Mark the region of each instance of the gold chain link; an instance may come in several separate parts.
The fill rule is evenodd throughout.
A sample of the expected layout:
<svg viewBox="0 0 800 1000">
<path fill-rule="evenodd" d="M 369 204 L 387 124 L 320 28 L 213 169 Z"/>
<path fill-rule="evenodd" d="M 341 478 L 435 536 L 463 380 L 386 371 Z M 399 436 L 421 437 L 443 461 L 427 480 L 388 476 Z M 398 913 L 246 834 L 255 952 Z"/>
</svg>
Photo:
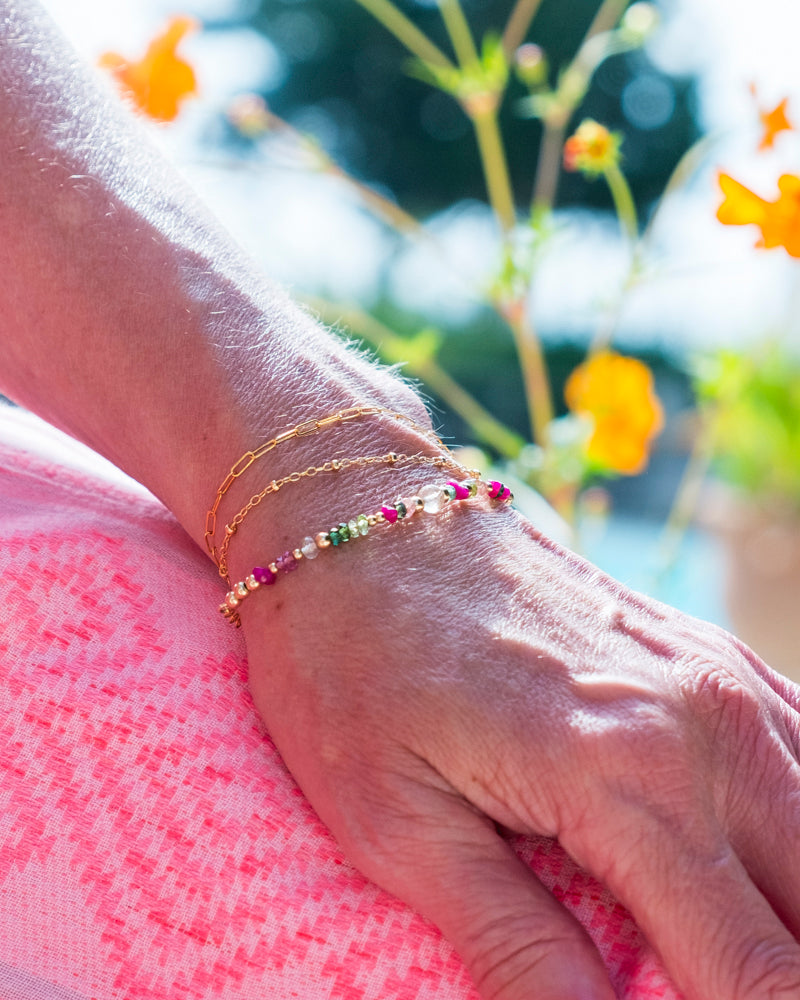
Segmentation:
<svg viewBox="0 0 800 1000">
<path fill-rule="evenodd" d="M 362 406 L 343 409 L 322 418 L 305 420 L 264 443 L 254 450 L 247 452 L 239 458 L 219 487 L 212 505 L 206 515 L 204 539 L 208 551 L 218 566 L 220 565 L 219 554 L 215 542 L 218 509 L 223 498 L 235 481 L 257 460 L 280 444 L 298 438 L 315 434 L 334 425 L 372 415 L 385 415 L 404 422 L 430 439 L 447 452 L 446 447 L 439 437 L 430 429 L 423 427 L 404 414 L 386 408 L 375 406 Z"/>
<path fill-rule="evenodd" d="M 239 510 L 225 527 L 225 534 L 217 553 L 219 575 L 231 586 L 227 563 L 228 548 L 233 537 L 250 512 L 255 508 L 268 496 L 275 494 L 286 485 L 315 477 L 321 473 L 338 472 L 351 468 L 382 464 L 405 464 L 428 465 L 444 468 L 451 468 L 461 473 L 466 472 L 477 475 L 473 470 L 465 470 L 463 466 L 447 455 L 443 456 L 432 456 L 420 454 L 410 455 L 392 452 L 383 455 L 330 460 L 319 466 L 311 466 L 304 470 L 294 472 L 277 480 L 271 481 L 260 493 L 256 494 Z"/>
</svg>

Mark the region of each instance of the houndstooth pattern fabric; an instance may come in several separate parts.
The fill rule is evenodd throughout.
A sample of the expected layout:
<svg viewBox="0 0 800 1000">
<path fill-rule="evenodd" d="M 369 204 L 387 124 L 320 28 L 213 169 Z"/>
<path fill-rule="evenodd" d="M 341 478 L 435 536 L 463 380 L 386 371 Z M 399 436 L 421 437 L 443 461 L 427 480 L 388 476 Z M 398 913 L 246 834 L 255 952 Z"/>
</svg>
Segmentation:
<svg viewBox="0 0 800 1000">
<path fill-rule="evenodd" d="M 165 510 L 139 487 L 72 460 L 75 446 L 16 410 L 0 412 L 0 602 L 3 618 L 0 655 L 0 1000 L 474 1000 L 476 994 L 458 957 L 430 924 L 366 880 L 349 865 L 285 769 L 249 699 L 242 639 L 215 614 L 220 585 L 212 567 Z M 625 910 L 549 841 L 520 840 L 518 852 L 588 929 L 608 967 L 619 996 L 631 1000 L 679 1000 Z"/>
</svg>

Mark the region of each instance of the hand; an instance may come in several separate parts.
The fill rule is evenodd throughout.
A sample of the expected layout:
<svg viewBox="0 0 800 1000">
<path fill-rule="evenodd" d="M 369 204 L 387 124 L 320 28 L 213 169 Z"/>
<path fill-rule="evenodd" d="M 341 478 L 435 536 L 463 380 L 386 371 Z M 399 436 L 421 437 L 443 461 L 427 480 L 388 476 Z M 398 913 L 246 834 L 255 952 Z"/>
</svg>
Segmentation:
<svg viewBox="0 0 800 1000">
<path fill-rule="evenodd" d="M 632 913 L 687 1000 L 796 1000 L 800 993 L 800 699 L 797 687 L 775 674 L 728 634 L 634 593 L 544 538 L 508 508 L 491 512 L 464 505 L 435 518 L 424 514 L 321 557 L 249 600 L 242 612 L 255 702 L 286 761 L 316 809 L 360 870 L 434 921 L 462 954 L 483 997 L 499 1000 L 610 1000 L 614 995 L 599 957 L 582 929 L 518 859 L 496 828 L 556 838 L 576 861 L 605 884 Z M 252 556 L 265 555 L 251 539 Z"/>
</svg>

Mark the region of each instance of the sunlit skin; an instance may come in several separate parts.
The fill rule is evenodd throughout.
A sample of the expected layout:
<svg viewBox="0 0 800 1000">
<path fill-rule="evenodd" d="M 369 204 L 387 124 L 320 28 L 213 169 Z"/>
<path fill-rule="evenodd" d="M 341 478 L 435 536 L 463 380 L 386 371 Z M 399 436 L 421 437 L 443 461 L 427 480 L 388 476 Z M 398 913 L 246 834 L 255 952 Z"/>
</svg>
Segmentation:
<svg viewBox="0 0 800 1000">
<path fill-rule="evenodd" d="M 565 388 L 566 403 L 572 412 L 590 418 L 594 427 L 587 444 L 587 456 L 592 464 L 606 470 L 631 475 L 641 472 L 646 466 L 652 441 L 663 425 L 663 409 L 654 391 L 652 372 L 643 362 L 607 350 L 595 354 L 571 373 Z"/>
<path fill-rule="evenodd" d="M 338 559 L 331 557 L 248 603 L 241 616 L 254 704 L 299 786 L 357 867 L 437 925 L 459 951 L 483 1000 L 614 1000 L 618 996 L 588 933 L 515 854 L 508 833 L 555 837 L 574 860 L 605 883 L 633 916 L 686 1000 L 797 1000 L 800 983 L 800 691 L 728 634 L 632 591 L 557 545 L 510 507 L 492 510 L 476 503 L 393 530 Z M 331 337 L 261 274 L 149 145 L 148 137 L 79 64 L 39 7 L 27 0 L 0 0 L 5 39 L 0 69 L 0 269 L 0 390 L 89 444 L 153 490 L 202 549 L 208 502 L 238 457 L 282 428 L 352 405 L 378 404 L 426 423 L 425 407 L 408 386 Z M 233 579 L 240 580 L 269 553 L 282 551 L 320 517 L 358 510 L 393 489 L 419 488 L 423 481 L 369 468 L 272 497 L 268 510 L 253 513 L 229 560 Z M 336 454 L 349 456 L 424 449 L 429 439 L 399 420 L 343 423 L 335 440 Z M 332 454 L 321 437 L 309 435 L 259 467 L 265 481 Z M 181 614 L 181 588 L 165 573 L 164 614 Z M 242 479 L 227 494 L 233 511 L 246 502 L 254 484 Z M 387 947 L 402 949 L 401 929 L 387 928 Z M 208 627 L 224 627 L 212 607 Z"/>
<path fill-rule="evenodd" d="M 184 100 L 197 94 L 197 82 L 195 72 L 191 65 L 177 54 L 177 48 L 186 35 L 197 28 L 197 22 L 187 16 L 176 16 L 171 19 L 163 30 L 151 40 L 143 57 L 138 60 L 130 60 L 116 52 L 107 52 L 100 57 L 99 65 L 112 73 L 122 92 L 138 110 L 156 121 L 171 122 L 177 118 Z"/>
<path fill-rule="evenodd" d="M 717 210 L 717 217 L 724 225 L 756 225 L 761 231 L 761 238 L 756 245 L 768 249 L 782 246 L 791 256 L 800 258 L 800 177 L 790 174 L 783 174 L 778 181 L 779 197 L 773 201 L 765 200 L 726 173 L 720 173 L 718 182 L 725 198 Z"/>
</svg>

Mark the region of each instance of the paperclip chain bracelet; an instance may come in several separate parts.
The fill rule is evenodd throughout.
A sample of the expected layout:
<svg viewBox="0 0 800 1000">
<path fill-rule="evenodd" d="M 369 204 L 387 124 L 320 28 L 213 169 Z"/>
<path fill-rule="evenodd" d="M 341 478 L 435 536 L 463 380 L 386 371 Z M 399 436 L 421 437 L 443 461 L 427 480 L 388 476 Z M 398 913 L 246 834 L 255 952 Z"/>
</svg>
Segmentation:
<svg viewBox="0 0 800 1000">
<path fill-rule="evenodd" d="M 264 586 L 274 585 L 280 575 L 296 570 L 303 560 L 313 560 L 323 551 L 341 546 L 366 535 L 376 526 L 406 521 L 419 511 L 438 514 L 452 503 L 474 499 L 482 492 L 495 503 L 507 504 L 514 500 L 509 488 L 498 481 L 486 481 L 476 478 L 460 482 L 453 480 L 441 485 L 427 484 L 414 494 L 384 505 L 377 512 L 367 515 L 362 513 L 314 536 L 306 536 L 294 550 L 287 551 L 266 566 L 255 566 L 245 580 L 235 583 L 218 610 L 233 625 L 240 627 L 241 621 L 238 609 L 250 594 Z"/>
<path fill-rule="evenodd" d="M 443 450 L 448 451 L 446 447 L 432 429 L 423 427 L 404 414 L 377 406 L 362 406 L 342 409 L 322 418 L 305 420 L 264 443 L 254 450 L 247 452 L 236 461 L 219 487 L 213 502 L 206 515 L 204 538 L 207 550 L 218 566 L 220 561 L 215 539 L 217 527 L 217 515 L 221 501 L 235 481 L 247 471 L 254 462 L 281 444 L 294 439 L 314 435 L 320 431 L 339 424 L 369 416 L 387 416 L 403 422 L 429 439 Z"/>
<path fill-rule="evenodd" d="M 450 455 L 432 456 L 421 454 L 409 455 L 402 453 L 390 452 L 383 455 L 362 457 L 351 459 L 334 459 L 317 466 L 311 466 L 302 471 L 292 473 L 270 483 L 250 500 L 225 526 L 223 539 L 217 551 L 219 575 L 225 579 L 230 588 L 231 583 L 228 573 L 228 550 L 232 539 L 249 513 L 267 497 L 276 493 L 286 485 L 299 482 L 307 478 L 313 478 L 322 473 L 338 472 L 357 467 L 385 464 L 393 466 L 401 464 L 428 465 L 443 469 L 448 468 L 462 475 L 478 475 L 474 470 L 467 470 Z"/>
</svg>

